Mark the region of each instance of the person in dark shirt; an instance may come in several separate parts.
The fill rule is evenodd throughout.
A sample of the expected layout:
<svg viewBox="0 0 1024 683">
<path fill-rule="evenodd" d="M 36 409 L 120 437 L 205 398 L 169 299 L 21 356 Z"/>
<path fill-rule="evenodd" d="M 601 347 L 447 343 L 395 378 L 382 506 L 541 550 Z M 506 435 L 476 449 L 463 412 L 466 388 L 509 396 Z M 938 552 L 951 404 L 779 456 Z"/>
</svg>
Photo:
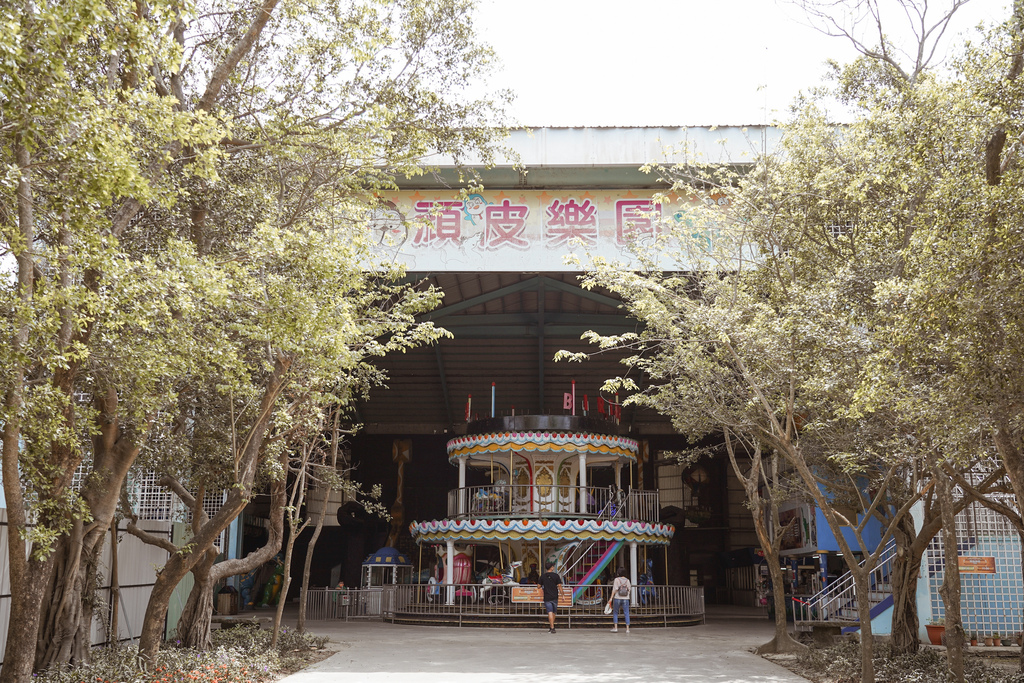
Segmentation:
<svg viewBox="0 0 1024 683">
<path fill-rule="evenodd" d="M 549 633 L 555 633 L 555 620 L 558 601 L 558 587 L 563 583 L 560 577 L 554 570 L 554 561 L 548 560 L 545 564 L 545 572 L 541 577 L 540 581 L 543 591 L 543 598 L 549 621 Z"/>
<path fill-rule="evenodd" d="M 531 563 L 531 568 L 527 578 L 527 583 L 535 585 L 540 585 L 540 575 L 537 568 L 537 564 Z"/>
</svg>

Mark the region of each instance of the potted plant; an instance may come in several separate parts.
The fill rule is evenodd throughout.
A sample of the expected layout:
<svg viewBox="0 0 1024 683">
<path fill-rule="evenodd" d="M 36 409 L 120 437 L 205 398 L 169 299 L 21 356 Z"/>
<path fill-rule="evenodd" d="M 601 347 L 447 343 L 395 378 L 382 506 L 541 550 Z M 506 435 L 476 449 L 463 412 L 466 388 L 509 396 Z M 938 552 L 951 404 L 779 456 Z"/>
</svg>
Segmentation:
<svg viewBox="0 0 1024 683">
<path fill-rule="evenodd" d="M 971 646 L 977 646 L 978 642 L 977 632 L 972 632 L 970 635 L 969 641 Z"/>
<path fill-rule="evenodd" d="M 993 639 L 990 634 L 990 636 L 986 636 L 984 639 L 984 645 L 988 647 L 994 646 L 993 645 Z"/>
<path fill-rule="evenodd" d="M 942 645 L 945 629 L 944 619 L 933 618 L 926 626 L 929 642 L 934 645 Z"/>
<path fill-rule="evenodd" d="M 1024 633 L 1023 633 L 1019 631 L 1016 634 L 1016 641 L 1018 646 L 1024 647 Z"/>
<path fill-rule="evenodd" d="M 992 637 L 993 642 L 993 646 L 1000 647 L 1002 646 L 1001 637 L 998 632 L 993 632 Z"/>
</svg>

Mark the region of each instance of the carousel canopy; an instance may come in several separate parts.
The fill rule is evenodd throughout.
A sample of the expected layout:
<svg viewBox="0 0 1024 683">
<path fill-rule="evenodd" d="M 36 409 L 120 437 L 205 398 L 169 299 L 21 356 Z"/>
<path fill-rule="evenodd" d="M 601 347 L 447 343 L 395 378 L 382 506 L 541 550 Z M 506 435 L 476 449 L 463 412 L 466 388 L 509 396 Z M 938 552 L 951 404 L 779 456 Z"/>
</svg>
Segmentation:
<svg viewBox="0 0 1024 683">
<path fill-rule="evenodd" d="M 385 565 L 390 566 L 411 566 L 412 564 L 406 555 L 393 547 L 384 547 L 369 555 L 363 563 L 363 566 L 381 566 Z"/>
</svg>

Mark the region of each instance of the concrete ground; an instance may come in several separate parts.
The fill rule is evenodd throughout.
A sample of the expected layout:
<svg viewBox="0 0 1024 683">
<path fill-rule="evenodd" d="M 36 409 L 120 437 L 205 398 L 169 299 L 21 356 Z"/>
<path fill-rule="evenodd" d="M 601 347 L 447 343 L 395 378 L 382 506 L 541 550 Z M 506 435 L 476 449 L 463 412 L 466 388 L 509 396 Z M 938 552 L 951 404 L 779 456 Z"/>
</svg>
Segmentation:
<svg viewBox="0 0 1024 683">
<path fill-rule="evenodd" d="M 742 608 L 710 606 L 706 625 L 692 627 L 635 629 L 629 634 L 604 629 L 561 629 L 551 635 L 546 628 L 510 629 L 407 626 L 363 621 L 306 623 L 310 632 L 330 636 L 337 653 L 312 667 L 283 679 L 282 683 L 479 683 L 652 683 L 667 682 L 794 683 L 806 680 L 749 652 L 772 637 L 772 624 L 758 611 Z"/>
</svg>

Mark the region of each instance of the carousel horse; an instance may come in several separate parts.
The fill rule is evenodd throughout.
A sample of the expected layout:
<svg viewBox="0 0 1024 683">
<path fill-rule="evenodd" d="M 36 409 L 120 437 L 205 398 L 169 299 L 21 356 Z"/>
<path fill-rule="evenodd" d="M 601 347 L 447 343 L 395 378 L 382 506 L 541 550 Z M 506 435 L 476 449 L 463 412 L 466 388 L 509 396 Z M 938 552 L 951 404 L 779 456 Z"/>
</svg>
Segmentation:
<svg viewBox="0 0 1024 683">
<path fill-rule="evenodd" d="M 507 595 L 504 591 L 496 591 L 492 592 L 493 586 L 518 586 L 519 582 L 515 580 L 514 576 L 516 571 L 522 566 L 522 561 L 510 562 L 500 576 L 489 576 L 484 578 L 482 582 L 484 584 L 480 591 L 480 600 L 484 601 L 487 597 L 492 604 L 500 601 L 506 599 Z"/>
<path fill-rule="evenodd" d="M 643 573 L 638 576 L 639 600 L 643 606 L 647 604 L 648 596 L 652 599 L 656 598 L 656 591 L 653 587 L 653 559 L 647 559 L 647 572 Z"/>
</svg>

